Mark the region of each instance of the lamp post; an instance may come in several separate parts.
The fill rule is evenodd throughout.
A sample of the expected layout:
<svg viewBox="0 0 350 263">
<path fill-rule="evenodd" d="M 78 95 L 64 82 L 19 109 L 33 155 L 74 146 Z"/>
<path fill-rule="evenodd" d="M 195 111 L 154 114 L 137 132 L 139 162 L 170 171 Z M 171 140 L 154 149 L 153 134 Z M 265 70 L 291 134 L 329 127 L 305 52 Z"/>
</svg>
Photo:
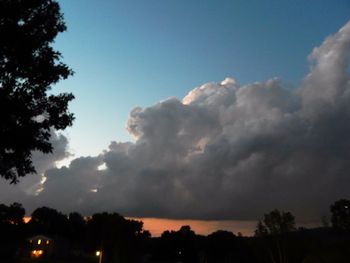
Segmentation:
<svg viewBox="0 0 350 263">
<path fill-rule="evenodd" d="M 96 256 L 100 257 L 99 258 L 99 263 L 102 263 L 102 253 L 103 255 L 102 250 L 99 251 L 96 251 Z"/>
</svg>

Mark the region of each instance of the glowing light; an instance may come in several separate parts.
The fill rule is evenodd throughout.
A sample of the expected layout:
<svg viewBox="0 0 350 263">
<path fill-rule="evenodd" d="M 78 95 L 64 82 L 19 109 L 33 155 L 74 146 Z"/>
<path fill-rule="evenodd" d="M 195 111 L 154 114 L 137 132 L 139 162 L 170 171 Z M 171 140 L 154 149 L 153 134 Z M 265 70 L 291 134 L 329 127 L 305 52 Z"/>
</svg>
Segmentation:
<svg viewBox="0 0 350 263">
<path fill-rule="evenodd" d="M 41 243 L 41 239 L 39 239 L 37 243 L 38 243 L 39 246 Z"/>
<path fill-rule="evenodd" d="M 41 191 L 42 192 L 44 189 L 44 183 L 45 183 L 47 179 L 44 175 L 43 173 L 41 176 L 41 180 L 38 186 L 38 188 L 35 192 L 35 195 L 39 195 Z"/>
<path fill-rule="evenodd" d="M 46 242 L 47 246 L 49 244 L 49 240 L 47 240 Z"/>
<path fill-rule="evenodd" d="M 65 158 L 62 160 L 56 161 L 55 164 L 57 168 L 68 167 L 69 167 L 71 162 L 74 158 L 74 154 L 71 154 L 71 155 L 66 158 Z"/>
<path fill-rule="evenodd" d="M 43 250 L 34 250 L 31 252 L 34 257 L 38 257 L 42 255 L 43 254 Z"/>
<path fill-rule="evenodd" d="M 99 263 L 102 263 L 102 251 L 96 251 L 96 256 L 100 257 L 99 258 Z"/>
<path fill-rule="evenodd" d="M 106 170 L 107 168 L 106 163 L 104 163 L 100 165 L 97 167 L 97 170 L 101 171 L 102 170 Z"/>
</svg>

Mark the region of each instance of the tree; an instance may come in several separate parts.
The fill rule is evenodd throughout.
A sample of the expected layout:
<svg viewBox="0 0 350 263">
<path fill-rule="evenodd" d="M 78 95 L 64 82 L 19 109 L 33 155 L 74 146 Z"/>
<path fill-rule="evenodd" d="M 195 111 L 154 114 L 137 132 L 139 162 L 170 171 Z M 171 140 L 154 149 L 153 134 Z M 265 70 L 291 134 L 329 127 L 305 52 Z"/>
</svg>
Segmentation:
<svg viewBox="0 0 350 263">
<path fill-rule="evenodd" d="M 25 211 L 21 204 L 17 203 L 14 203 L 10 205 L 0 204 L 0 245 L 1 262 L 14 262 L 13 258 L 18 252 L 18 248 L 25 244 L 25 226 L 23 218 L 25 214 Z"/>
<path fill-rule="evenodd" d="M 9 206 L 3 205 L 5 204 L 0 204 L 0 224 L 10 225 L 20 225 L 24 223 L 23 219 L 25 214 L 25 210 L 22 206 L 21 204 L 15 202 Z"/>
<path fill-rule="evenodd" d="M 208 262 L 231 262 L 239 257 L 239 253 L 238 249 L 238 244 L 236 236 L 231 232 L 221 230 L 217 230 L 219 231 L 214 232 L 207 236 L 206 243 L 207 243 L 206 247 Z"/>
<path fill-rule="evenodd" d="M 75 244 L 84 243 L 81 241 L 83 241 L 85 237 L 86 227 L 86 222 L 83 217 L 83 216 L 76 212 L 71 212 L 68 217 L 69 231 L 69 236 L 72 241 L 74 241 Z"/>
<path fill-rule="evenodd" d="M 69 67 L 60 61 L 62 55 L 53 49 L 51 45 L 58 33 L 65 31 L 66 27 L 58 3 L 54 0 L 0 0 L 0 7 L 0 145 L 0 176 L 14 183 L 18 182 L 19 178 L 31 173 L 35 173 L 35 168 L 31 159 L 32 151 L 38 151 L 49 154 L 53 150 L 50 141 L 51 133 L 53 129 L 59 130 L 71 125 L 74 117 L 68 110 L 68 103 L 75 97 L 70 93 L 62 93 L 55 95 L 47 93 L 59 80 L 65 79 L 73 73 Z"/>
<path fill-rule="evenodd" d="M 280 211 L 276 209 L 265 215 L 264 216 L 263 220 L 259 220 L 257 225 L 257 229 L 255 231 L 255 235 L 257 236 L 274 235 L 282 234 L 293 231 L 296 229 L 295 224 L 295 219 L 293 215 L 289 212 L 280 212 Z"/>
<path fill-rule="evenodd" d="M 267 248 L 271 262 L 276 263 L 287 263 L 287 246 L 285 241 L 284 234 L 295 230 L 295 219 L 293 215 L 289 212 L 281 212 L 276 209 L 265 215 L 264 216 L 263 220 L 259 220 L 255 232 L 255 236 L 260 237 L 266 238 L 264 242 Z"/>
<path fill-rule="evenodd" d="M 45 207 L 41 207 L 33 211 L 29 224 L 32 234 L 44 234 L 52 236 L 69 236 L 69 222 L 67 216 L 56 210 L 51 208 Z"/>
<path fill-rule="evenodd" d="M 337 201 L 330 207 L 330 208 L 332 215 L 331 222 L 332 220 L 332 225 L 335 229 L 344 230 L 350 230 L 350 200 L 342 199 Z"/>
<path fill-rule="evenodd" d="M 189 262 L 198 262 L 197 236 L 194 232 L 189 225 L 184 225 L 177 231 L 164 231 L 161 236 L 160 240 L 161 244 L 161 248 L 155 253 L 159 254 L 157 256 L 159 261 L 174 262 L 172 261 L 188 263 Z"/>
<path fill-rule="evenodd" d="M 103 262 L 140 262 L 141 250 L 140 241 L 144 240 L 143 227 L 143 222 L 134 220 L 126 219 L 122 216 L 116 213 L 109 213 L 106 212 L 94 214 L 87 223 L 87 237 L 86 239 L 90 248 L 94 250 L 103 250 Z"/>
</svg>

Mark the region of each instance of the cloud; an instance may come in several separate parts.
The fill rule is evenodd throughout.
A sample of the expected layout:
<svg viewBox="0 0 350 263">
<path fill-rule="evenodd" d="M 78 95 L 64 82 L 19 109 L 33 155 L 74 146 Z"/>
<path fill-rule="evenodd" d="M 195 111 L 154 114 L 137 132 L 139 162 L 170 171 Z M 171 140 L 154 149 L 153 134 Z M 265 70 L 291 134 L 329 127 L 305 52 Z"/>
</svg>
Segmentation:
<svg viewBox="0 0 350 263">
<path fill-rule="evenodd" d="M 137 139 L 135 143 L 124 143 L 112 142 L 106 151 L 95 157 L 83 157 L 73 160 L 69 167 L 53 168 L 46 171 L 44 189 L 36 198 L 36 202 L 54 207 L 66 212 L 76 210 L 87 214 L 99 211 L 117 211 L 127 216 L 205 219 L 254 219 L 275 208 L 292 211 L 301 220 L 319 220 L 328 210 L 330 204 L 340 198 L 350 198 L 350 83 L 348 70 L 350 51 L 350 21 L 338 32 L 327 38 L 321 46 L 313 50 L 310 56 L 310 72 L 297 89 L 288 89 L 277 79 L 241 86 L 229 77 L 220 83 L 207 83 L 190 91 L 183 99 L 169 98 L 150 107 L 132 109 L 127 122 L 127 131 Z"/>
</svg>

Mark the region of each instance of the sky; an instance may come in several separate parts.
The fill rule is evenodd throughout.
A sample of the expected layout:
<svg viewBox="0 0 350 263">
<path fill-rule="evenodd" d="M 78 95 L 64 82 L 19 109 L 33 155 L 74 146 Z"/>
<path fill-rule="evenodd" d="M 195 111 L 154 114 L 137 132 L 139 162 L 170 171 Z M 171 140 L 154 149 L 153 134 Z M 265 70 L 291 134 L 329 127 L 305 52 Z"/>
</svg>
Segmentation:
<svg viewBox="0 0 350 263">
<path fill-rule="evenodd" d="M 110 141 L 128 141 L 133 139 L 125 128 L 130 110 L 137 106 L 149 106 L 173 96 L 182 99 L 191 89 L 208 82 L 219 82 L 228 77 L 233 77 L 240 85 L 278 77 L 291 87 L 297 86 L 308 70 L 307 56 L 315 46 L 319 45 L 324 39 L 344 25 L 349 18 L 350 3 L 346 0 L 328 1 L 298 1 L 222 0 L 181 1 L 167 0 L 134 1 L 60 0 L 60 4 L 69 30 L 58 37 L 55 45 L 63 56 L 63 60 L 75 71 L 75 75 L 69 79 L 61 82 L 55 92 L 66 91 L 73 92 L 77 98 L 71 105 L 71 111 L 75 113 L 76 119 L 73 127 L 67 130 L 71 149 L 77 156 L 96 155 L 108 147 Z"/>
<path fill-rule="evenodd" d="M 17 186 L 9 186 L 3 180 L 0 185 L 0 199 L 4 202 L 21 201 L 28 211 L 44 205 L 52 207 L 64 212 L 77 211 L 86 215 L 103 211 L 116 211 L 128 217 L 144 218 L 154 233 L 160 233 L 159 225 L 177 227 L 179 223 L 191 222 L 201 234 L 222 228 L 250 234 L 258 217 L 276 208 L 292 212 L 300 223 L 315 223 L 329 214 L 329 204 L 341 198 L 349 198 L 350 98 L 349 64 L 350 50 L 350 2 L 346 0 L 326 1 L 227 1 L 155 1 L 123 1 L 61 0 L 60 3 L 68 29 L 57 38 L 54 47 L 62 53 L 62 60 L 76 72 L 73 76 L 54 87 L 52 92 L 72 92 L 76 98 L 69 106 L 76 118 L 73 126 L 61 133 L 53 133 L 52 140 L 55 150 L 52 155 L 32 154 L 39 174 L 26 176 Z M 57 162 L 65 165 L 57 167 Z"/>
</svg>

